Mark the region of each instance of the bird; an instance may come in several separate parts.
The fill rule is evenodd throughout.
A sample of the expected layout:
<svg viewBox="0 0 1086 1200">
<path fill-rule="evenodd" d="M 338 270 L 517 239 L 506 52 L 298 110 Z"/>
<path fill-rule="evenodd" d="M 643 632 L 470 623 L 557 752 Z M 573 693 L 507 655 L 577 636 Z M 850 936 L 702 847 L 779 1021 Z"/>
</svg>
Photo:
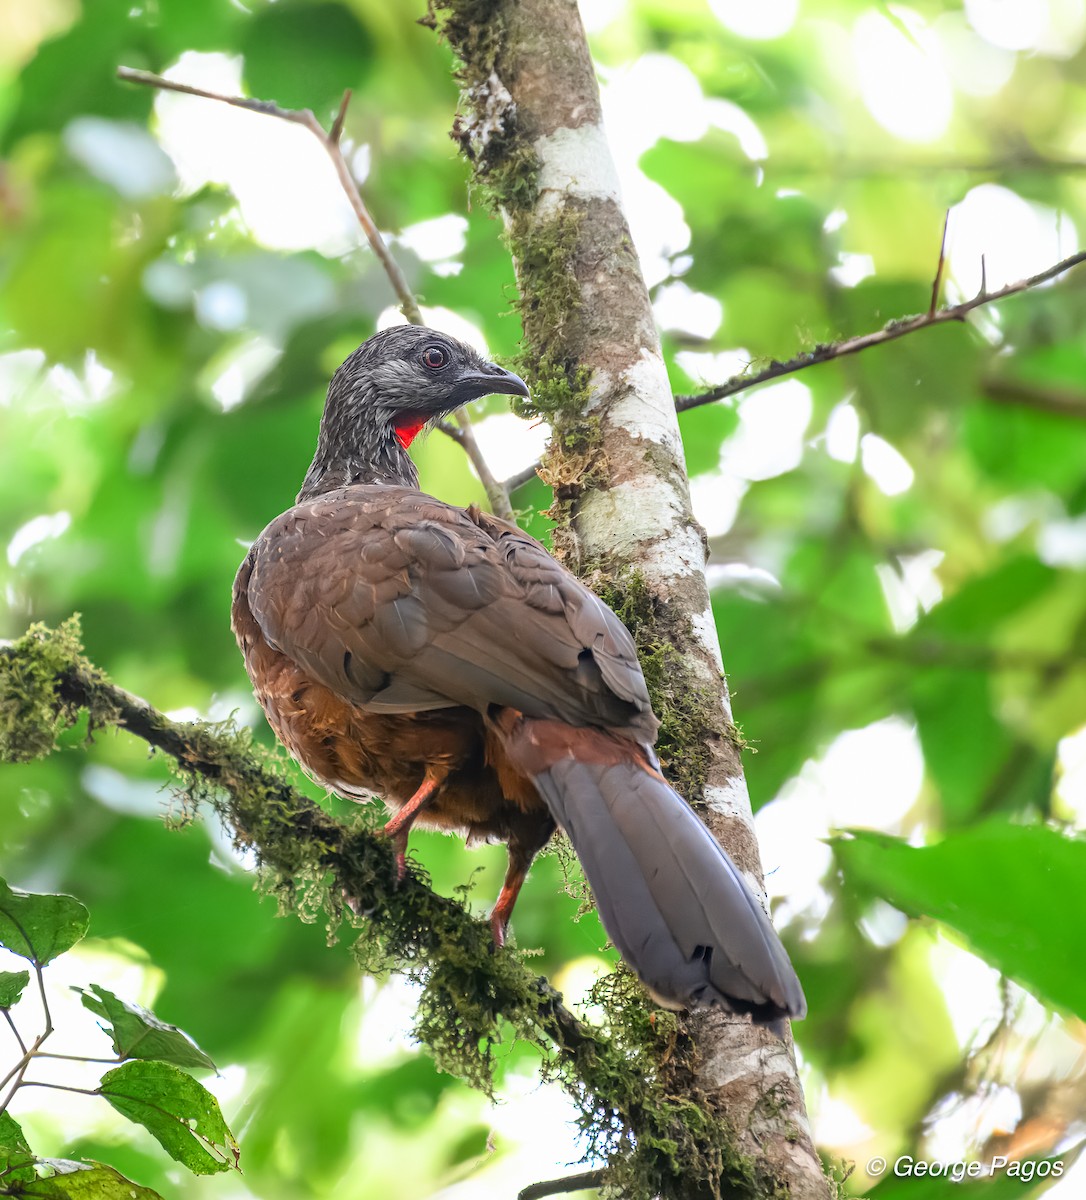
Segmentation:
<svg viewBox="0 0 1086 1200">
<path fill-rule="evenodd" d="M 419 474 L 407 450 L 416 436 L 469 401 L 492 394 L 528 397 L 524 381 L 460 341 L 433 329 L 408 324 L 378 331 L 349 356 L 330 381 L 313 458 L 293 507 L 274 519 L 252 543 L 233 584 L 232 624 L 256 696 L 275 734 L 310 776 L 342 797 L 365 802 L 378 792 L 393 815 L 385 826 L 402 879 L 409 834 L 416 825 L 464 835 L 469 843 L 499 840 L 508 846 L 508 870 L 490 918 L 494 942 L 501 947 L 528 867 L 559 826 L 567 834 L 582 865 L 608 936 L 657 1004 L 672 1009 L 724 1008 L 771 1027 L 806 1014 L 806 1000 L 790 960 L 752 887 L 685 800 L 666 782 L 654 750 L 658 727 L 630 632 L 604 603 L 517 525 L 472 507 L 450 505 L 419 490 Z"/>
</svg>

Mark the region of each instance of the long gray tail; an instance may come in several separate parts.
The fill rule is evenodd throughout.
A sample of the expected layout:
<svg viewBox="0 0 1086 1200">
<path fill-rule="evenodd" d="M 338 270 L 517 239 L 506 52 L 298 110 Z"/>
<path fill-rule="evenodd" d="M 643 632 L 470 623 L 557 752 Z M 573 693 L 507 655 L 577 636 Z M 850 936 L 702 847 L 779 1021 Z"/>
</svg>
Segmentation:
<svg viewBox="0 0 1086 1200">
<path fill-rule="evenodd" d="M 592 890 L 605 928 L 623 957 L 659 1002 L 674 1008 L 720 1007 L 750 1014 L 757 1023 L 772 1024 L 784 1017 L 803 1018 L 807 1005 L 798 979 L 765 911 L 738 869 L 687 804 L 661 777 L 636 759 L 637 748 L 615 751 L 619 739 L 598 731 L 524 719 L 505 745 L 510 758 L 529 773 L 554 818 L 570 837 Z M 553 737 L 556 727 L 568 731 L 565 738 Z M 565 742 L 560 757 L 555 742 Z"/>
</svg>

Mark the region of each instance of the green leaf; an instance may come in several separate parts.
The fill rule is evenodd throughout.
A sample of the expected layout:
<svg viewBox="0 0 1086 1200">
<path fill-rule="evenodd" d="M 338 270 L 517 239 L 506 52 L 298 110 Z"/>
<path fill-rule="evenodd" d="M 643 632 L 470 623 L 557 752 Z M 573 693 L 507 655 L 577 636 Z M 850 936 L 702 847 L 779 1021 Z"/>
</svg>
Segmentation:
<svg viewBox="0 0 1086 1200">
<path fill-rule="evenodd" d="M 10 1009 L 19 999 L 29 980 L 29 972 L 25 971 L 11 972 L 0 972 L 0 1009 Z"/>
<path fill-rule="evenodd" d="M 245 57 L 247 83 L 253 95 L 293 108 L 310 108 L 323 117 L 322 109 L 335 107 L 345 89 L 355 88 L 368 73 L 374 60 L 374 39 L 352 11 L 337 3 L 283 3 L 262 8 L 246 25 L 241 47 Z"/>
<path fill-rule="evenodd" d="M 994 777 L 1002 775 L 1011 745 L 1008 730 L 995 716 L 990 675 L 986 671 L 934 667 L 916 672 L 910 687 L 912 706 L 917 719 L 919 735 L 929 773 L 938 786 L 941 801 L 949 823 L 961 823 L 978 811 L 991 789 Z"/>
<path fill-rule="evenodd" d="M 994 821 L 948 837 L 936 845 L 918 848 L 884 835 L 860 831 L 835 843 L 835 851 L 848 883 L 882 898 L 910 915 L 933 917 L 962 934 L 986 961 L 1016 979 L 1048 1003 L 1086 1016 L 1086 978 L 1080 968 L 1086 954 L 1086 896 L 1081 885 L 1086 873 L 1086 842 L 1043 826 L 1026 826 Z"/>
<path fill-rule="evenodd" d="M 21 1127 L 7 1112 L 0 1114 L 0 1186 L 4 1186 L 31 1181 L 35 1179 L 33 1164 L 36 1160 L 34 1155 L 24 1137 Z"/>
<path fill-rule="evenodd" d="M 83 1006 L 100 1017 L 108 1024 L 114 1049 L 118 1056 L 125 1059 L 159 1060 L 181 1067 L 215 1069 L 214 1063 L 183 1031 L 158 1019 L 155 1014 L 140 1006 L 123 1000 L 98 985 L 91 985 L 90 992 L 80 988 L 72 989 L 81 992 Z"/>
<path fill-rule="evenodd" d="M 124 49 L 131 30 L 130 5 L 123 0 L 96 0 L 93 9 L 61 35 L 43 43 L 21 74 L 18 103 L 7 128 L 3 132 L 3 142 L 7 147 L 26 135 L 61 129 L 74 113 L 94 113 L 117 117 L 136 116 L 146 110 L 148 99 L 134 87 L 118 88 L 113 72 L 119 61 L 124 61 Z"/>
<path fill-rule="evenodd" d="M 237 1164 L 239 1148 L 223 1118 L 218 1103 L 207 1089 L 176 1067 L 162 1062 L 133 1061 L 105 1073 L 98 1091 L 123 1116 L 146 1127 L 169 1154 L 196 1174 L 210 1174 L 225 1171 Z"/>
<path fill-rule="evenodd" d="M 714 403 L 690 410 L 682 415 L 680 423 L 688 472 L 691 476 L 698 473 L 715 469 L 719 465 L 722 440 L 732 434 L 738 426 L 738 411 L 722 403 Z"/>
<path fill-rule="evenodd" d="M 1019 615 L 1023 609 L 1036 602 L 1059 581 L 1058 573 L 1031 557 L 1022 556 L 1004 562 L 989 572 L 972 577 L 955 592 L 939 603 L 919 621 L 911 635 L 914 642 L 923 642 L 926 637 L 940 636 L 962 640 L 977 645 L 992 630 Z"/>
<path fill-rule="evenodd" d="M 110 1166 L 92 1161 L 78 1161 L 62 1159 L 43 1159 L 38 1162 L 51 1173 L 38 1178 L 33 1186 L 20 1194 L 59 1200 L 163 1200 L 160 1193 L 135 1183 Z"/>
<path fill-rule="evenodd" d="M 89 922 L 89 915 L 85 907 L 71 896 L 60 894 L 32 894 L 12 889 L 0 879 L 0 945 L 42 967 L 85 937 Z"/>
<path fill-rule="evenodd" d="M 972 405 L 966 412 L 964 440 L 981 469 L 998 482 L 1016 489 L 1040 486 L 1061 495 L 1075 488 L 1081 480 L 1081 464 L 1086 453 L 1086 434 L 1081 421 L 1072 416 L 1035 411 L 1023 406 L 1005 407 L 986 402 Z"/>
</svg>

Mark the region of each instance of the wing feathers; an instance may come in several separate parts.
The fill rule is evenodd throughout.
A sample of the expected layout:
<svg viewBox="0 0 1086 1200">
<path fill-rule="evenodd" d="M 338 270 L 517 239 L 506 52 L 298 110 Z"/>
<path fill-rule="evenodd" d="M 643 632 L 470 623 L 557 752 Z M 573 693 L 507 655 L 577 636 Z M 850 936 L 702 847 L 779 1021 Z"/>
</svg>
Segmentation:
<svg viewBox="0 0 1086 1200">
<path fill-rule="evenodd" d="M 630 635 L 616 616 L 530 537 L 504 522 L 449 506 L 411 489 L 357 485 L 326 494 L 295 507 L 271 524 L 254 546 L 254 566 L 249 588 L 249 604 L 266 638 L 322 682 L 362 707 L 384 712 L 463 704 L 485 712 L 494 703 L 576 724 L 606 724 L 652 744 L 657 729 Z M 342 667 L 345 652 L 356 662 L 349 676 Z"/>
</svg>

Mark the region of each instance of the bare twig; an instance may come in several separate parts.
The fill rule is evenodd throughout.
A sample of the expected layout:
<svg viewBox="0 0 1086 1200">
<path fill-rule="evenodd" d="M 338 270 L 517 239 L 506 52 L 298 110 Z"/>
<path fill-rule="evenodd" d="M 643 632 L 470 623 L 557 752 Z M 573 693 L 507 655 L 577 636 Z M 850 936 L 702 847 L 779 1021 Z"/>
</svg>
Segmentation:
<svg viewBox="0 0 1086 1200">
<path fill-rule="evenodd" d="M 37 982 L 44 1018 L 44 1029 L 28 1049 L 9 1018 L 9 1023 L 15 1032 L 23 1051 L 22 1057 L 0 1082 L 0 1090 L 10 1081 L 14 1080 L 3 1101 L 0 1105 L 0 1113 L 6 1111 L 14 1095 L 21 1087 L 26 1086 L 24 1078 L 31 1062 L 38 1054 L 41 1047 L 54 1031 L 51 1014 L 45 989 L 43 971 L 40 963 L 32 962 Z M 29 945 L 30 940 L 20 925 L 19 930 Z"/>
<path fill-rule="evenodd" d="M 121 1064 L 125 1059 L 119 1056 L 109 1057 L 97 1057 L 40 1051 L 35 1057 L 87 1063 L 95 1063 L 113 1065 Z"/>
<path fill-rule="evenodd" d="M 416 300 L 401 270 L 391 254 L 359 192 L 339 144 L 339 137 L 326 132 L 310 110 L 294 110 L 282 108 L 273 102 L 250 98 L 225 95 L 178 82 L 146 71 L 120 66 L 117 70 L 117 77 L 125 81 L 211 100 L 302 126 L 315 136 L 330 156 L 344 191 L 373 251 L 378 258 L 400 303 L 401 312 L 413 324 L 423 324 Z"/>
<path fill-rule="evenodd" d="M 3 1009 L 3 1015 L 15 1038 L 23 1055 L 27 1054 L 27 1047 L 8 1009 Z"/>
<path fill-rule="evenodd" d="M 45 1027 L 41 1040 L 44 1041 L 54 1030 L 50 1008 L 44 982 L 43 970 L 39 963 L 33 962 L 45 1023 Z"/>
<path fill-rule="evenodd" d="M 346 89 L 343 94 L 340 105 L 329 132 L 328 137 L 330 141 L 338 144 L 340 141 L 348 107 L 352 96 L 352 89 Z"/>
<path fill-rule="evenodd" d="M 463 446 L 463 434 L 460 428 L 443 419 L 440 419 L 435 422 L 435 427 L 448 437 L 459 444 Z"/>
<path fill-rule="evenodd" d="M 441 419 L 435 423 L 438 429 L 461 446 L 474 466 L 491 503 L 494 514 L 515 523 L 515 516 L 509 497 L 514 488 L 509 481 L 499 482 L 491 473 L 474 434 L 473 427 L 467 413 L 461 409 L 456 414 L 457 426 Z"/>
<path fill-rule="evenodd" d="M 39 1049 L 52 1032 L 50 1028 L 37 1037 L 23 1056 L 0 1082 L 0 1090 L 10 1081 L 14 1081 L 0 1105 L 0 1113 L 6 1112 L 15 1094 L 21 1087 L 26 1086 L 24 1078 L 31 1062 L 36 1056 Z"/>
<path fill-rule="evenodd" d="M 468 413 L 463 409 L 458 409 L 455 418 L 458 424 L 461 437 L 457 439 L 466 452 L 476 471 L 485 490 L 495 515 L 515 524 L 515 517 L 506 488 L 492 474 L 478 445 Z"/>
<path fill-rule="evenodd" d="M 836 342 L 817 345 L 813 350 L 799 354 L 785 361 L 773 361 L 768 368 L 756 372 L 740 374 L 700 394 L 675 396 L 675 405 L 680 412 L 725 398 L 771 380 L 794 374 L 811 366 L 836 359 L 887 343 L 922 329 L 953 321 L 963 321 L 970 312 L 984 305 L 1033 288 L 1062 274 L 1086 261 L 1086 250 L 1062 260 L 1037 274 L 988 293 L 985 282 L 976 296 L 969 300 L 924 314 L 898 319 L 890 322 L 880 330 Z"/>
<path fill-rule="evenodd" d="M 1049 384 L 1031 384 L 1021 381 L 998 377 L 983 379 L 981 386 L 986 397 L 994 403 L 1009 405 L 1019 405 L 1050 413 L 1081 419 L 1086 418 L 1086 391 L 1061 387 Z"/>
<path fill-rule="evenodd" d="M 538 476 L 538 469 L 540 464 L 536 462 L 509 477 L 503 481 L 503 486 L 507 492 L 511 494 Z"/>
<path fill-rule="evenodd" d="M 1009 154 L 969 158 L 944 156 L 916 155 L 884 157 L 866 156 L 841 156 L 827 162 L 824 157 L 807 159 L 783 158 L 775 153 L 765 160 L 744 163 L 750 170 L 761 169 L 775 181 L 790 178 L 816 176 L 823 181 L 828 178 L 849 179 L 888 176 L 930 176 L 947 173 L 980 174 L 990 178 L 1008 174 L 1066 174 L 1086 171 L 1086 158 L 1079 156 L 1045 156 L 1024 147 Z"/>
<path fill-rule="evenodd" d="M 425 324 L 416 299 L 402 271 L 388 247 L 362 198 L 340 144 L 344 121 L 351 96 L 350 90 L 345 92 L 330 130 L 326 131 L 310 110 L 285 109 L 269 101 L 222 94 L 174 81 L 150 72 L 119 66 L 116 75 L 124 81 L 207 99 L 301 126 L 314 135 L 329 155 L 342 188 L 373 251 L 385 272 L 398 299 L 400 310 L 410 323 L 421 326 Z M 462 411 L 456 416 L 463 436 L 455 438 L 468 455 L 483 485 L 492 509 L 496 515 L 512 520 L 513 513 L 508 494 L 489 469 L 470 430 L 470 417 Z M 450 426 L 440 423 L 444 432 L 449 433 Z"/>
<path fill-rule="evenodd" d="M 993 292 L 987 290 L 985 255 L 981 255 L 981 283 L 977 295 L 967 301 L 923 314 L 890 321 L 880 330 L 835 342 L 819 344 L 813 349 L 783 361 L 774 361 L 763 370 L 741 373 L 701 393 L 674 396 L 676 411 L 682 412 L 735 395 L 767 382 L 795 374 L 807 368 L 890 342 L 922 329 L 952 321 L 964 321 L 968 313 L 987 304 L 1030 289 L 1059 276 L 1086 261 L 1086 250 L 1060 261 L 1044 271 Z M 996 402 L 1018 403 L 1074 417 L 1086 417 L 1086 398 L 1054 388 L 1032 388 L 1007 381 L 996 381 L 985 384 L 985 392 Z M 511 494 L 536 474 L 538 462 L 505 480 L 503 486 Z M 944 263 L 946 228 L 944 223 L 944 240 L 933 290 L 933 299 L 937 295 Z"/>
<path fill-rule="evenodd" d="M 100 1088 L 88 1089 L 67 1085 L 49 1082 L 32 1080 L 24 1081 L 21 1086 L 29 1088 L 34 1087 L 62 1090 L 68 1092 L 93 1096 L 98 1096 L 102 1094 Z"/>
<path fill-rule="evenodd" d="M 602 1168 L 588 1171 L 553 1180 L 539 1182 L 523 1188 L 518 1194 L 518 1200 L 542 1200 L 546 1197 L 580 1190 L 600 1188 L 604 1183 L 605 1172 Z"/>
<path fill-rule="evenodd" d="M 946 258 L 946 244 L 951 210 L 948 208 L 945 215 L 937 267 L 933 283 L 930 303 L 928 313 L 929 317 L 933 316 L 937 310 L 938 300 L 944 273 Z"/>
</svg>

